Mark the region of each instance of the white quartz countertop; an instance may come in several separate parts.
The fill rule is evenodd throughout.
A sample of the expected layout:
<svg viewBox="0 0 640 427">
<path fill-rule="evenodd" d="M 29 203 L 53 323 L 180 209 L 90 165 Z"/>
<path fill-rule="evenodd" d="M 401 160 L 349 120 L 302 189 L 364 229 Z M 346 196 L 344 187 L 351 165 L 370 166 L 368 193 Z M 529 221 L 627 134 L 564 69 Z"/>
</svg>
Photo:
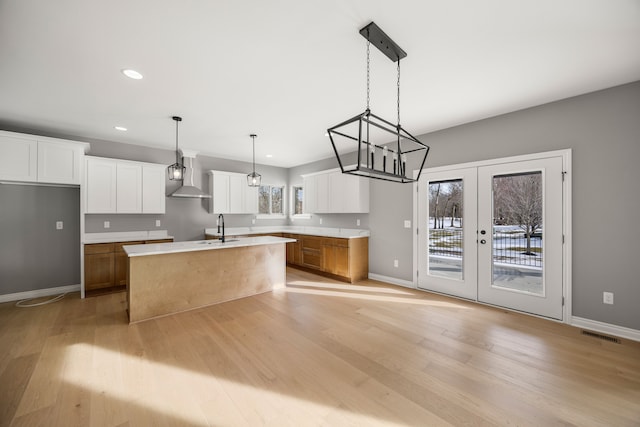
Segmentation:
<svg viewBox="0 0 640 427">
<path fill-rule="evenodd" d="M 281 226 L 267 227 L 263 226 L 261 227 L 229 227 L 225 229 L 225 236 L 246 235 L 268 233 L 285 233 L 320 236 L 323 237 L 346 238 L 361 238 L 370 236 L 369 230 L 359 229 L 336 228 L 322 227 L 292 226 Z M 212 236 L 220 236 L 216 228 L 205 228 L 205 234 Z"/>
<path fill-rule="evenodd" d="M 150 231 L 115 232 L 93 233 L 85 233 L 83 237 L 83 244 L 106 243 L 119 242 L 140 241 L 166 239 L 171 239 L 174 237 L 168 235 L 167 230 L 154 230 Z"/>
<path fill-rule="evenodd" d="M 196 251 L 225 249 L 261 245 L 295 242 L 295 239 L 284 238 L 269 236 L 259 236 L 255 237 L 229 238 L 223 243 L 218 240 L 206 240 L 151 244 L 135 245 L 124 245 L 123 248 L 129 257 L 138 256 L 167 254 Z"/>
</svg>

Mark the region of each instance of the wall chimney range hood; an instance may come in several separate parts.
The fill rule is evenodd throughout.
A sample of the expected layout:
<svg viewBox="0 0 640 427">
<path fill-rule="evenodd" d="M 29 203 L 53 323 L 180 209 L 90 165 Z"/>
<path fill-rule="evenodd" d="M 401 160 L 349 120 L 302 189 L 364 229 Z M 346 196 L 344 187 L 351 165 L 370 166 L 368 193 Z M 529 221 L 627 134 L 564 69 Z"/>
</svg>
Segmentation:
<svg viewBox="0 0 640 427">
<path fill-rule="evenodd" d="M 171 194 L 169 195 L 170 197 L 185 198 L 211 198 L 211 196 L 195 186 L 193 178 L 194 174 L 193 163 L 193 159 L 198 155 L 196 151 L 180 149 L 183 160 L 183 164 L 186 163 L 185 159 L 189 160 L 186 170 L 189 177 L 189 183 L 186 183 L 186 179 L 183 179 L 183 185 Z"/>
</svg>

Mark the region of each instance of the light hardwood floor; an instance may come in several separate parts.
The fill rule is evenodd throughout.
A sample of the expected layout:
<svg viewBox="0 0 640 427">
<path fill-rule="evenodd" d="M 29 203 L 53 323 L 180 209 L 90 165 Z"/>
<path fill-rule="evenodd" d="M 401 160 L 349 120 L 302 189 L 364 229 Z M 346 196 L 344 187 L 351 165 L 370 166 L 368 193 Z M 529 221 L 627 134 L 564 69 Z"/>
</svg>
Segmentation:
<svg viewBox="0 0 640 427">
<path fill-rule="evenodd" d="M 16 308 L 12 303 L 0 304 L 0 426 L 261 426 L 347 425 L 428 426 L 446 425 L 617 426 L 640 426 L 640 346 L 633 342 L 612 343 L 582 335 L 580 330 L 565 325 L 445 297 L 369 281 L 349 285 L 288 268 L 286 289 L 128 326 L 124 292 L 81 300 L 76 293 L 54 304 L 32 308 Z"/>
</svg>

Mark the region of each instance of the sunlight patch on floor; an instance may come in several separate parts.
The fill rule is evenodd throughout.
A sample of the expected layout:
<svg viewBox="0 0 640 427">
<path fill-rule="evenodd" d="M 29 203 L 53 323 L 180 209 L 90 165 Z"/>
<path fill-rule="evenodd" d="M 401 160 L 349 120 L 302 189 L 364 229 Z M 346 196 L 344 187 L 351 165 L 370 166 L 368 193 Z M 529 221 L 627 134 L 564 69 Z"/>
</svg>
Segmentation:
<svg viewBox="0 0 640 427">
<path fill-rule="evenodd" d="M 287 282 L 288 285 L 307 286 L 318 288 L 335 289 L 350 290 L 363 291 L 377 293 L 385 293 L 403 295 L 414 295 L 409 291 L 405 291 L 398 289 L 358 285 L 351 284 L 327 283 L 310 281 L 295 280 Z"/>
<path fill-rule="evenodd" d="M 356 292 L 348 292 L 351 290 L 337 291 L 312 289 L 308 289 L 303 287 L 287 287 L 285 291 L 288 293 L 293 293 L 315 295 L 337 297 L 364 300 L 406 304 L 439 307 L 461 309 L 467 310 L 472 308 L 470 307 L 443 301 L 436 301 L 417 298 L 410 298 L 390 296 L 383 296 L 369 295 Z M 314 283 L 310 286 L 316 287 Z"/>
<path fill-rule="evenodd" d="M 405 425 L 388 421 L 276 392 L 244 384 L 207 374 L 83 343 L 67 347 L 65 356 L 66 368 L 60 375 L 62 380 L 91 392 L 91 407 L 101 407 L 101 420 L 91 420 L 93 424 L 113 425 L 128 422 L 150 423 L 149 418 L 156 419 L 167 417 L 177 422 L 194 426 L 225 425 L 293 425 L 324 424 L 394 426 Z M 113 376 L 110 372 L 123 372 L 123 377 Z M 88 363 L 92 368 L 86 369 Z"/>
</svg>

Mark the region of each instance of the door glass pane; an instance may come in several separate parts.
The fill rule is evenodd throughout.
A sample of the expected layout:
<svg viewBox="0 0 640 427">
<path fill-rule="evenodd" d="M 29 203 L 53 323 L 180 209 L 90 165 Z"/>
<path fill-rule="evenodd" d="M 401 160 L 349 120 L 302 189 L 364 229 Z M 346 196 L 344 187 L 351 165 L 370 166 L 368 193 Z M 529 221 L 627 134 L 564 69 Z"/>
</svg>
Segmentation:
<svg viewBox="0 0 640 427">
<path fill-rule="evenodd" d="M 445 181 L 429 181 L 429 219 L 428 223 L 429 237 L 429 263 L 428 274 L 447 278 L 463 280 L 463 179 Z"/>
<path fill-rule="evenodd" d="M 544 295 L 543 276 L 543 211 L 542 188 L 542 173 L 538 171 L 528 173 L 505 175 L 497 175 L 493 177 L 493 211 L 492 286 L 494 287 L 540 295 Z M 478 239 L 484 239 L 481 234 Z"/>
</svg>

